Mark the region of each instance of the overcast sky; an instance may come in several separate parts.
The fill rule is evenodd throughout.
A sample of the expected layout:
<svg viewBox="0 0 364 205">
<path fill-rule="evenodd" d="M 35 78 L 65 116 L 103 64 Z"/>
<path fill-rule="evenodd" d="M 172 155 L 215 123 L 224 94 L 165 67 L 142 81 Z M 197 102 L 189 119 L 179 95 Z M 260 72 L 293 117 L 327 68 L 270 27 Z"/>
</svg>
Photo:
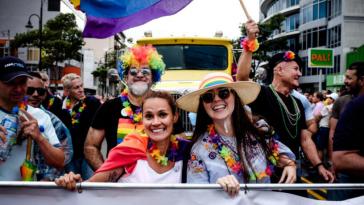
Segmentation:
<svg viewBox="0 0 364 205">
<path fill-rule="evenodd" d="M 132 37 L 134 41 L 142 37 L 143 37 L 145 31 L 152 31 L 154 37 L 183 36 L 181 35 L 189 36 L 212 37 L 216 31 L 223 31 L 224 37 L 234 39 L 240 36 L 240 31 L 239 26 L 246 21 L 246 18 L 238 0 L 194 0 L 182 10 L 175 15 L 163 17 L 156 19 L 138 27 L 133 28 L 123 31 L 127 38 Z M 250 14 L 255 21 L 258 21 L 259 17 L 259 0 L 243 0 Z"/>
</svg>

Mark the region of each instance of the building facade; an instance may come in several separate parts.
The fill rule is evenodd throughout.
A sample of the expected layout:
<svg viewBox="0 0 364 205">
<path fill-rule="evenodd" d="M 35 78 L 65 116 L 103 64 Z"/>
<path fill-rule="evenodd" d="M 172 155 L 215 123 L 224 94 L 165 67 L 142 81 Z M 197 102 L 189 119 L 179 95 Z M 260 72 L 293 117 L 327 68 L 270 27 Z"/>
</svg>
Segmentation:
<svg viewBox="0 0 364 205">
<path fill-rule="evenodd" d="M 61 13 L 72 13 L 75 15 L 78 28 L 83 31 L 86 19 L 85 15 L 81 12 L 74 9 L 73 5 L 67 0 L 33 0 L 30 4 L 28 0 L 0 0 L 0 57 L 12 55 L 23 59 L 33 70 L 37 69 L 39 61 L 39 48 L 31 47 L 17 49 L 11 46 L 11 42 L 17 33 L 27 32 L 29 28 L 25 28 L 29 20 L 35 30 L 39 30 L 41 1 L 43 3 L 42 27 L 46 24 L 46 22 Z M 73 60 L 69 60 L 65 62 L 60 62 L 58 66 L 60 68 L 46 68 L 54 87 L 56 83 L 60 83 L 59 79 L 65 74 L 71 72 L 75 72 L 81 75 L 84 81 L 85 90 L 93 94 L 98 90 L 98 83 L 94 79 L 91 73 L 95 70 L 100 62 L 104 61 L 105 52 L 109 52 L 113 50 L 123 43 L 124 39 L 120 39 L 120 36 L 125 37 L 122 33 L 117 38 L 111 37 L 104 39 L 96 39 L 84 38 L 85 44 L 80 52 L 82 56 L 81 62 Z"/>
<path fill-rule="evenodd" d="M 289 49 L 297 52 L 304 61 L 304 67 L 302 71 L 303 76 L 300 79 L 301 87 L 305 90 L 311 91 L 318 90 L 320 81 L 323 82 L 324 88 L 327 75 L 342 75 L 345 71 L 347 64 L 347 54 L 364 44 L 364 0 L 260 0 L 261 21 L 265 21 L 277 14 L 283 14 L 285 18 L 280 29 L 274 32 L 272 39 L 286 37 Z M 334 68 L 326 68 L 322 69 L 322 75 L 320 80 L 319 73 L 319 68 L 308 68 L 308 48 L 332 48 L 334 51 Z"/>
</svg>

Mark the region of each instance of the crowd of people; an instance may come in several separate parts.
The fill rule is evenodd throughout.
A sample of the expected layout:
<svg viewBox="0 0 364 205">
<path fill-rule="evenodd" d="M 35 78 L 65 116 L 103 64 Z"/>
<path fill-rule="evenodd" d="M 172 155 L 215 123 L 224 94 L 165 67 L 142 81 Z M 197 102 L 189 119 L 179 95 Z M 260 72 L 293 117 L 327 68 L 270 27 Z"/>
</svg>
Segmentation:
<svg viewBox="0 0 364 205">
<path fill-rule="evenodd" d="M 85 95 L 81 77 L 75 74 L 67 74 L 62 79 L 64 94 L 62 99 L 50 93 L 48 76 L 41 72 L 30 72 L 22 61 L 14 57 L 3 57 L 0 61 L 0 180 L 10 181 L 15 180 L 54 181 L 60 186 L 75 190 L 76 183 L 82 180 L 94 182 L 149 183 L 218 183 L 231 196 L 238 194 L 241 183 L 297 183 L 311 170 L 321 182 L 362 182 L 364 178 L 364 142 L 362 137 L 363 129 L 361 119 L 364 113 L 364 62 L 356 62 L 348 67 L 345 76 L 345 93 L 328 92 L 302 93 L 297 91 L 303 63 L 299 56 L 291 51 L 274 54 L 267 65 L 273 79 L 270 85 L 261 85 L 249 79 L 252 55 L 256 49 L 256 34 L 259 30 L 255 22 L 249 20 L 246 24 L 247 36 L 242 43 L 244 50 L 238 62 L 236 81 L 229 74 L 218 72 L 210 73 L 202 79 L 197 90 L 182 96 L 176 102 L 168 92 L 151 90 L 155 83 L 161 80 L 165 67 L 162 57 L 153 46 L 135 45 L 120 57 L 123 69 L 121 76 L 126 85 L 119 96 L 103 103 L 97 97 Z M 192 140 L 186 139 L 180 122 L 177 107 L 196 115 Z M 329 193 L 329 199 L 338 200 L 363 195 L 363 191 L 336 190 Z M 107 145 L 106 159 L 102 154 L 101 148 L 104 139 Z"/>
</svg>

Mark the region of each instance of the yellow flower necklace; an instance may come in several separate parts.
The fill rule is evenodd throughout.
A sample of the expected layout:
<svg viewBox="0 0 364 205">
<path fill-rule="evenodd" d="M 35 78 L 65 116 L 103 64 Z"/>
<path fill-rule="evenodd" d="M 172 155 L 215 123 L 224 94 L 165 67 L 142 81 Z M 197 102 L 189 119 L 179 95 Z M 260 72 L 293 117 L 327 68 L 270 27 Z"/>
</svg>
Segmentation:
<svg viewBox="0 0 364 205">
<path fill-rule="evenodd" d="M 160 164 L 163 166 L 167 166 L 169 161 L 175 161 L 180 159 L 179 152 L 178 154 L 179 144 L 179 140 L 177 140 L 176 136 L 172 135 L 170 138 L 170 142 L 169 147 L 165 155 L 161 155 L 161 152 L 153 142 L 149 141 L 148 147 L 148 151 L 150 154 L 150 156 L 154 158 L 158 164 Z"/>
<path fill-rule="evenodd" d="M 213 124 L 212 124 L 208 126 L 209 142 L 212 144 L 213 148 L 217 150 L 220 156 L 224 161 L 227 167 L 239 176 L 243 176 L 243 167 L 239 161 L 239 157 L 231 148 L 224 144 L 222 140 L 220 135 L 216 132 Z M 278 152 L 278 143 L 277 143 L 273 140 L 272 139 L 272 144 L 270 146 L 272 149 L 272 155 L 268 157 L 268 161 L 269 161 L 266 168 L 264 172 L 258 173 L 250 173 L 249 175 L 249 179 L 251 180 L 262 179 L 262 178 L 267 176 L 271 176 L 274 170 L 274 166 L 276 166 L 279 155 Z"/>
<path fill-rule="evenodd" d="M 86 107 L 86 104 L 83 100 L 82 103 L 79 107 L 78 109 L 74 109 L 75 107 L 72 108 L 71 103 L 71 101 L 68 97 L 66 100 L 66 108 L 70 114 L 71 115 L 71 119 L 72 125 L 78 124 L 80 123 L 79 119 L 80 120 L 81 113 L 83 112 Z"/>
</svg>

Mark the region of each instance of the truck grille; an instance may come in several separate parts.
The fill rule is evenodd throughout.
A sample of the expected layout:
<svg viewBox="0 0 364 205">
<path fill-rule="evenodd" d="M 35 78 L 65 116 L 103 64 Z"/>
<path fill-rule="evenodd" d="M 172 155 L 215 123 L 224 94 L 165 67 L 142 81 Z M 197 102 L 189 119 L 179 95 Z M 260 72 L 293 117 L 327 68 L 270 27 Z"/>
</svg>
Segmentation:
<svg viewBox="0 0 364 205">
<path fill-rule="evenodd" d="M 190 132 L 194 131 L 193 130 L 193 127 L 190 122 L 190 120 L 188 116 L 188 112 L 185 111 L 181 109 L 177 108 L 179 113 L 179 120 L 182 121 L 182 125 L 185 131 Z M 181 94 L 172 93 L 171 95 L 172 95 L 175 100 L 177 100 L 180 96 L 181 98 Z"/>
</svg>

